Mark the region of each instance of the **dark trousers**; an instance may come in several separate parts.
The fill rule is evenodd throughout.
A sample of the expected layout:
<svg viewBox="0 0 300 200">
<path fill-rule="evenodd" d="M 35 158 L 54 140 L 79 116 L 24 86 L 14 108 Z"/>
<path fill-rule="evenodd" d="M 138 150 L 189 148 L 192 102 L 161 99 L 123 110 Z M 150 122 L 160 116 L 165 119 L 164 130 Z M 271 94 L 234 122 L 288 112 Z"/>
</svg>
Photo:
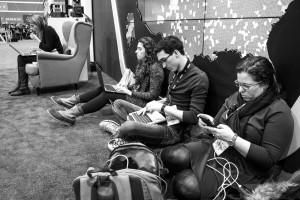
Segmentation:
<svg viewBox="0 0 300 200">
<path fill-rule="evenodd" d="M 36 62 L 36 56 L 23 56 L 19 55 L 17 59 L 18 67 L 18 85 L 20 85 L 20 89 L 24 89 L 28 88 L 28 76 L 25 70 L 25 68 L 26 64 L 34 62 Z"/>
<path fill-rule="evenodd" d="M 86 103 L 82 105 L 81 104 L 82 111 L 83 109 L 84 114 L 91 113 L 95 112 L 101 109 L 108 103 L 109 103 L 109 100 L 114 101 L 117 99 L 126 99 L 126 95 L 124 94 L 115 93 L 105 92 L 103 88 L 99 86 L 99 87 L 89 91 L 80 95 L 79 96 L 80 103 Z"/>
<path fill-rule="evenodd" d="M 179 142 L 181 138 L 180 139 L 179 131 L 171 126 L 167 126 L 166 124 L 148 124 L 132 121 L 126 121 L 128 114 L 132 112 L 137 111 L 142 108 L 129 102 L 122 100 L 115 100 L 113 107 L 113 111 L 119 120 L 120 123 L 122 124 L 118 132 L 114 137 L 119 137 L 129 141 L 131 140 L 135 141 L 137 140 L 150 145 L 154 145 L 158 146 L 163 145 L 171 145 L 175 144 Z"/>
</svg>

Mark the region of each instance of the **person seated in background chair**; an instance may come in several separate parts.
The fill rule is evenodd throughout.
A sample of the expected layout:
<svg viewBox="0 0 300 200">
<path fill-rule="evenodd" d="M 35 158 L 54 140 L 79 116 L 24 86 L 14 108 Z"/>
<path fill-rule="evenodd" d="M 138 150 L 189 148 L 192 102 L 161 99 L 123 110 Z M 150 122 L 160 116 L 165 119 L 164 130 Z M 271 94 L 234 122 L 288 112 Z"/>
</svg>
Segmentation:
<svg viewBox="0 0 300 200">
<path fill-rule="evenodd" d="M 228 181 L 233 182 L 233 178 L 238 177 L 237 182 L 241 185 L 245 186 L 250 190 L 256 186 L 268 180 L 277 171 L 275 166 L 286 150 L 292 138 L 294 125 L 291 110 L 287 104 L 279 95 L 280 90 L 277 82 L 275 68 L 267 58 L 259 56 L 246 57 L 236 68 L 237 76 L 235 83 L 238 88 L 238 91 L 226 99 L 222 107 L 214 118 L 208 115 L 202 114 L 199 115 L 199 126 L 204 130 L 204 134 L 199 136 L 204 140 L 206 133 L 211 134 L 214 138 L 224 142 L 228 148 L 217 154 L 235 164 L 239 173 L 232 166 L 230 172 L 232 176 Z M 212 153 L 203 161 L 204 165 L 203 173 L 194 171 L 194 169 L 200 170 L 202 166 L 191 166 L 192 158 L 199 158 L 197 162 L 205 155 L 199 155 L 199 149 L 195 149 L 191 150 L 191 145 L 197 145 L 197 143 L 185 144 L 186 149 L 180 145 L 168 147 L 162 150 L 161 157 L 164 164 L 171 172 L 176 170 L 180 172 L 174 177 L 172 189 L 177 192 L 175 197 L 181 199 L 211 199 L 215 197 L 219 190 L 222 184 L 229 184 L 223 183 L 224 177 L 219 172 L 225 171 L 221 164 L 224 160 L 218 159 L 219 163 L 206 161 L 217 156 Z M 205 116 L 215 123 L 216 127 L 207 126 L 200 118 Z M 241 191 L 237 184 L 233 183 L 232 187 L 236 189 L 235 191 Z M 215 145 L 214 150 L 220 149 L 221 145 Z M 202 178 L 194 176 L 196 174 L 202 174 Z M 207 163 L 214 168 L 208 167 L 204 164 Z M 203 150 L 204 153 L 209 150 Z"/>
<path fill-rule="evenodd" d="M 138 40 L 137 50 L 135 51 L 138 61 L 134 77 L 135 83 L 131 85 L 125 86 L 118 85 L 117 90 L 125 93 L 118 93 L 106 92 L 102 86 L 99 87 L 80 95 L 74 95 L 68 98 L 61 98 L 53 96 L 51 98 L 55 103 L 69 109 L 67 110 L 62 110 L 48 109 L 47 112 L 54 118 L 62 122 L 70 125 L 74 125 L 76 118 L 85 114 L 96 112 L 104 107 L 110 100 L 113 101 L 117 99 L 123 99 L 127 101 L 140 106 L 144 106 L 147 102 L 158 99 L 161 89 L 164 77 L 164 72 L 162 66 L 157 60 L 156 56 L 153 51 L 156 42 L 150 37 L 143 37 Z M 76 105 L 80 103 L 86 103 L 82 105 Z"/>
<path fill-rule="evenodd" d="M 61 55 L 63 52 L 63 48 L 58 35 L 53 27 L 47 25 L 45 21 L 41 16 L 37 15 L 33 15 L 30 19 L 30 25 L 32 28 L 32 30 L 37 34 L 31 33 L 30 37 L 33 39 L 37 40 L 39 43 L 39 49 L 43 50 L 44 51 L 51 52 L 56 49 Z M 25 70 L 25 66 L 29 63 L 36 62 L 36 56 L 24 56 L 18 55 L 17 61 L 18 65 L 18 80 L 17 84 L 15 88 L 8 92 L 11 96 L 17 96 L 26 95 L 30 94 L 30 90 L 28 86 L 28 76 Z"/>
<path fill-rule="evenodd" d="M 178 143 L 181 139 L 181 135 L 186 128 L 190 125 L 197 124 L 198 120 L 197 115 L 203 112 L 208 91 L 209 83 L 207 75 L 192 63 L 188 59 L 185 54 L 182 41 L 178 38 L 174 36 L 169 36 L 162 39 L 156 46 L 155 51 L 159 61 L 170 71 L 170 77 L 167 96 L 165 102 L 159 101 L 152 101 L 146 104 L 144 108 L 119 100 L 115 101 L 113 105 L 113 110 L 122 124 L 113 129 L 112 134 L 115 139 L 109 141 L 108 145 L 110 150 L 121 144 L 126 143 L 126 141 L 138 141 L 147 144 L 158 146 L 164 146 Z M 138 111 L 143 112 L 147 112 L 158 111 L 173 117 L 167 117 L 168 121 L 168 124 L 149 124 L 133 121 L 126 121 L 127 116 L 130 112 Z M 117 123 L 102 121 L 99 126 L 107 130 L 106 126 L 112 126 Z"/>
</svg>

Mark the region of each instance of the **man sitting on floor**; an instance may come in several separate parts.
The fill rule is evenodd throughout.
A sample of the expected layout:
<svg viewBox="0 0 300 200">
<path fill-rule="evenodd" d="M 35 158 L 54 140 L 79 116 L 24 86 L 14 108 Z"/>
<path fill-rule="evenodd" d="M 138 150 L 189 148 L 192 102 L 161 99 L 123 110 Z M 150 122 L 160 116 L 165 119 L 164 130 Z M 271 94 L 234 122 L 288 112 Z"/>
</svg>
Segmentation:
<svg viewBox="0 0 300 200">
<path fill-rule="evenodd" d="M 122 100 L 116 100 L 113 104 L 113 110 L 120 121 L 121 125 L 118 124 L 110 120 L 105 120 L 100 123 L 101 128 L 112 133 L 114 139 L 109 141 L 108 145 L 111 150 L 117 146 L 124 144 L 127 141 L 138 141 L 147 144 L 158 146 L 166 146 L 175 144 L 180 142 L 182 133 L 189 125 L 193 125 L 198 123 L 197 115 L 203 112 L 208 91 L 209 81 L 207 75 L 192 63 L 189 60 L 185 55 L 183 44 L 176 36 L 168 36 L 160 41 L 155 48 L 155 52 L 162 65 L 171 71 L 169 78 L 168 93 L 165 102 L 159 101 L 151 101 L 143 108 Z M 149 124 L 133 121 L 126 121 L 128 114 L 139 110 L 142 112 L 148 112 L 157 111 L 161 112 L 167 116 L 167 123 L 163 124 Z"/>
</svg>

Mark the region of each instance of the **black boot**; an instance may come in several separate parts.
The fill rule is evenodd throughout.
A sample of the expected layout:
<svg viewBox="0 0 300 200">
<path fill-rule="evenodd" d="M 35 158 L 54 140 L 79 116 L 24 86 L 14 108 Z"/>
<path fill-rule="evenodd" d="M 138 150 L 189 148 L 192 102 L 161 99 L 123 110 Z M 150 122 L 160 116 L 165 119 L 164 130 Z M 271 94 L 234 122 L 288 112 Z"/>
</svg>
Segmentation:
<svg viewBox="0 0 300 200">
<path fill-rule="evenodd" d="M 12 89 L 12 90 L 7 93 L 10 94 L 17 91 L 20 87 L 21 86 L 21 82 L 19 68 L 18 69 L 18 82 L 14 89 Z"/>
<path fill-rule="evenodd" d="M 28 95 L 30 94 L 30 90 L 28 86 L 28 76 L 25 70 L 25 67 L 18 67 L 18 75 L 20 76 L 18 76 L 20 83 L 20 88 L 16 91 L 12 93 L 11 92 L 11 96 L 15 96 Z"/>
<path fill-rule="evenodd" d="M 27 86 L 27 88 L 21 88 L 15 92 L 11 93 L 11 96 L 18 96 L 27 95 L 31 94 L 30 90 Z"/>
<path fill-rule="evenodd" d="M 18 91 L 21 85 L 19 84 L 17 84 L 15 88 L 8 92 L 8 94 L 10 94 L 17 91 L 17 89 Z"/>
</svg>

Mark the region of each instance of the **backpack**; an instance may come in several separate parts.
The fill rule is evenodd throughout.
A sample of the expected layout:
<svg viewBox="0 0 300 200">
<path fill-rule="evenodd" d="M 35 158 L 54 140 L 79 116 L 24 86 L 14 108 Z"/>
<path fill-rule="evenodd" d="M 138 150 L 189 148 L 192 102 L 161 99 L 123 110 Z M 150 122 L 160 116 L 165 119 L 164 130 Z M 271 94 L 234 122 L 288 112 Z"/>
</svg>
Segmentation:
<svg viewBox="0 0 300 200">
<path fill-rule="evenodd" d="M 155 153 L 148 147 L 140 143 L 129 143 L 115 148 L 111 153 L 105 167 L 101 170 L 97 172 L 94 168 L 89 168 L 85 175 L 77 177 L 73 182 L 73 189 L 75 194 L 76 200 L 164 200 L 163 195 L 161 181 L 165 182 L 159 177 L 164 170 L 163 169 L 162 163 Z"/>
<path fill-rule="evenodd" d="M 158 176 L 162 176 L 166 173 L 166 169 L 163 166 L 163 164 L 160 158 L 148 147 L 141 143 L 128 143 L 115 148 L 110 154 L 109 159 L 107 163 L 107 168 L 109 169 L 118 170 L 128 168 L 141 170 L 149 172 Z"/>
</svg>

